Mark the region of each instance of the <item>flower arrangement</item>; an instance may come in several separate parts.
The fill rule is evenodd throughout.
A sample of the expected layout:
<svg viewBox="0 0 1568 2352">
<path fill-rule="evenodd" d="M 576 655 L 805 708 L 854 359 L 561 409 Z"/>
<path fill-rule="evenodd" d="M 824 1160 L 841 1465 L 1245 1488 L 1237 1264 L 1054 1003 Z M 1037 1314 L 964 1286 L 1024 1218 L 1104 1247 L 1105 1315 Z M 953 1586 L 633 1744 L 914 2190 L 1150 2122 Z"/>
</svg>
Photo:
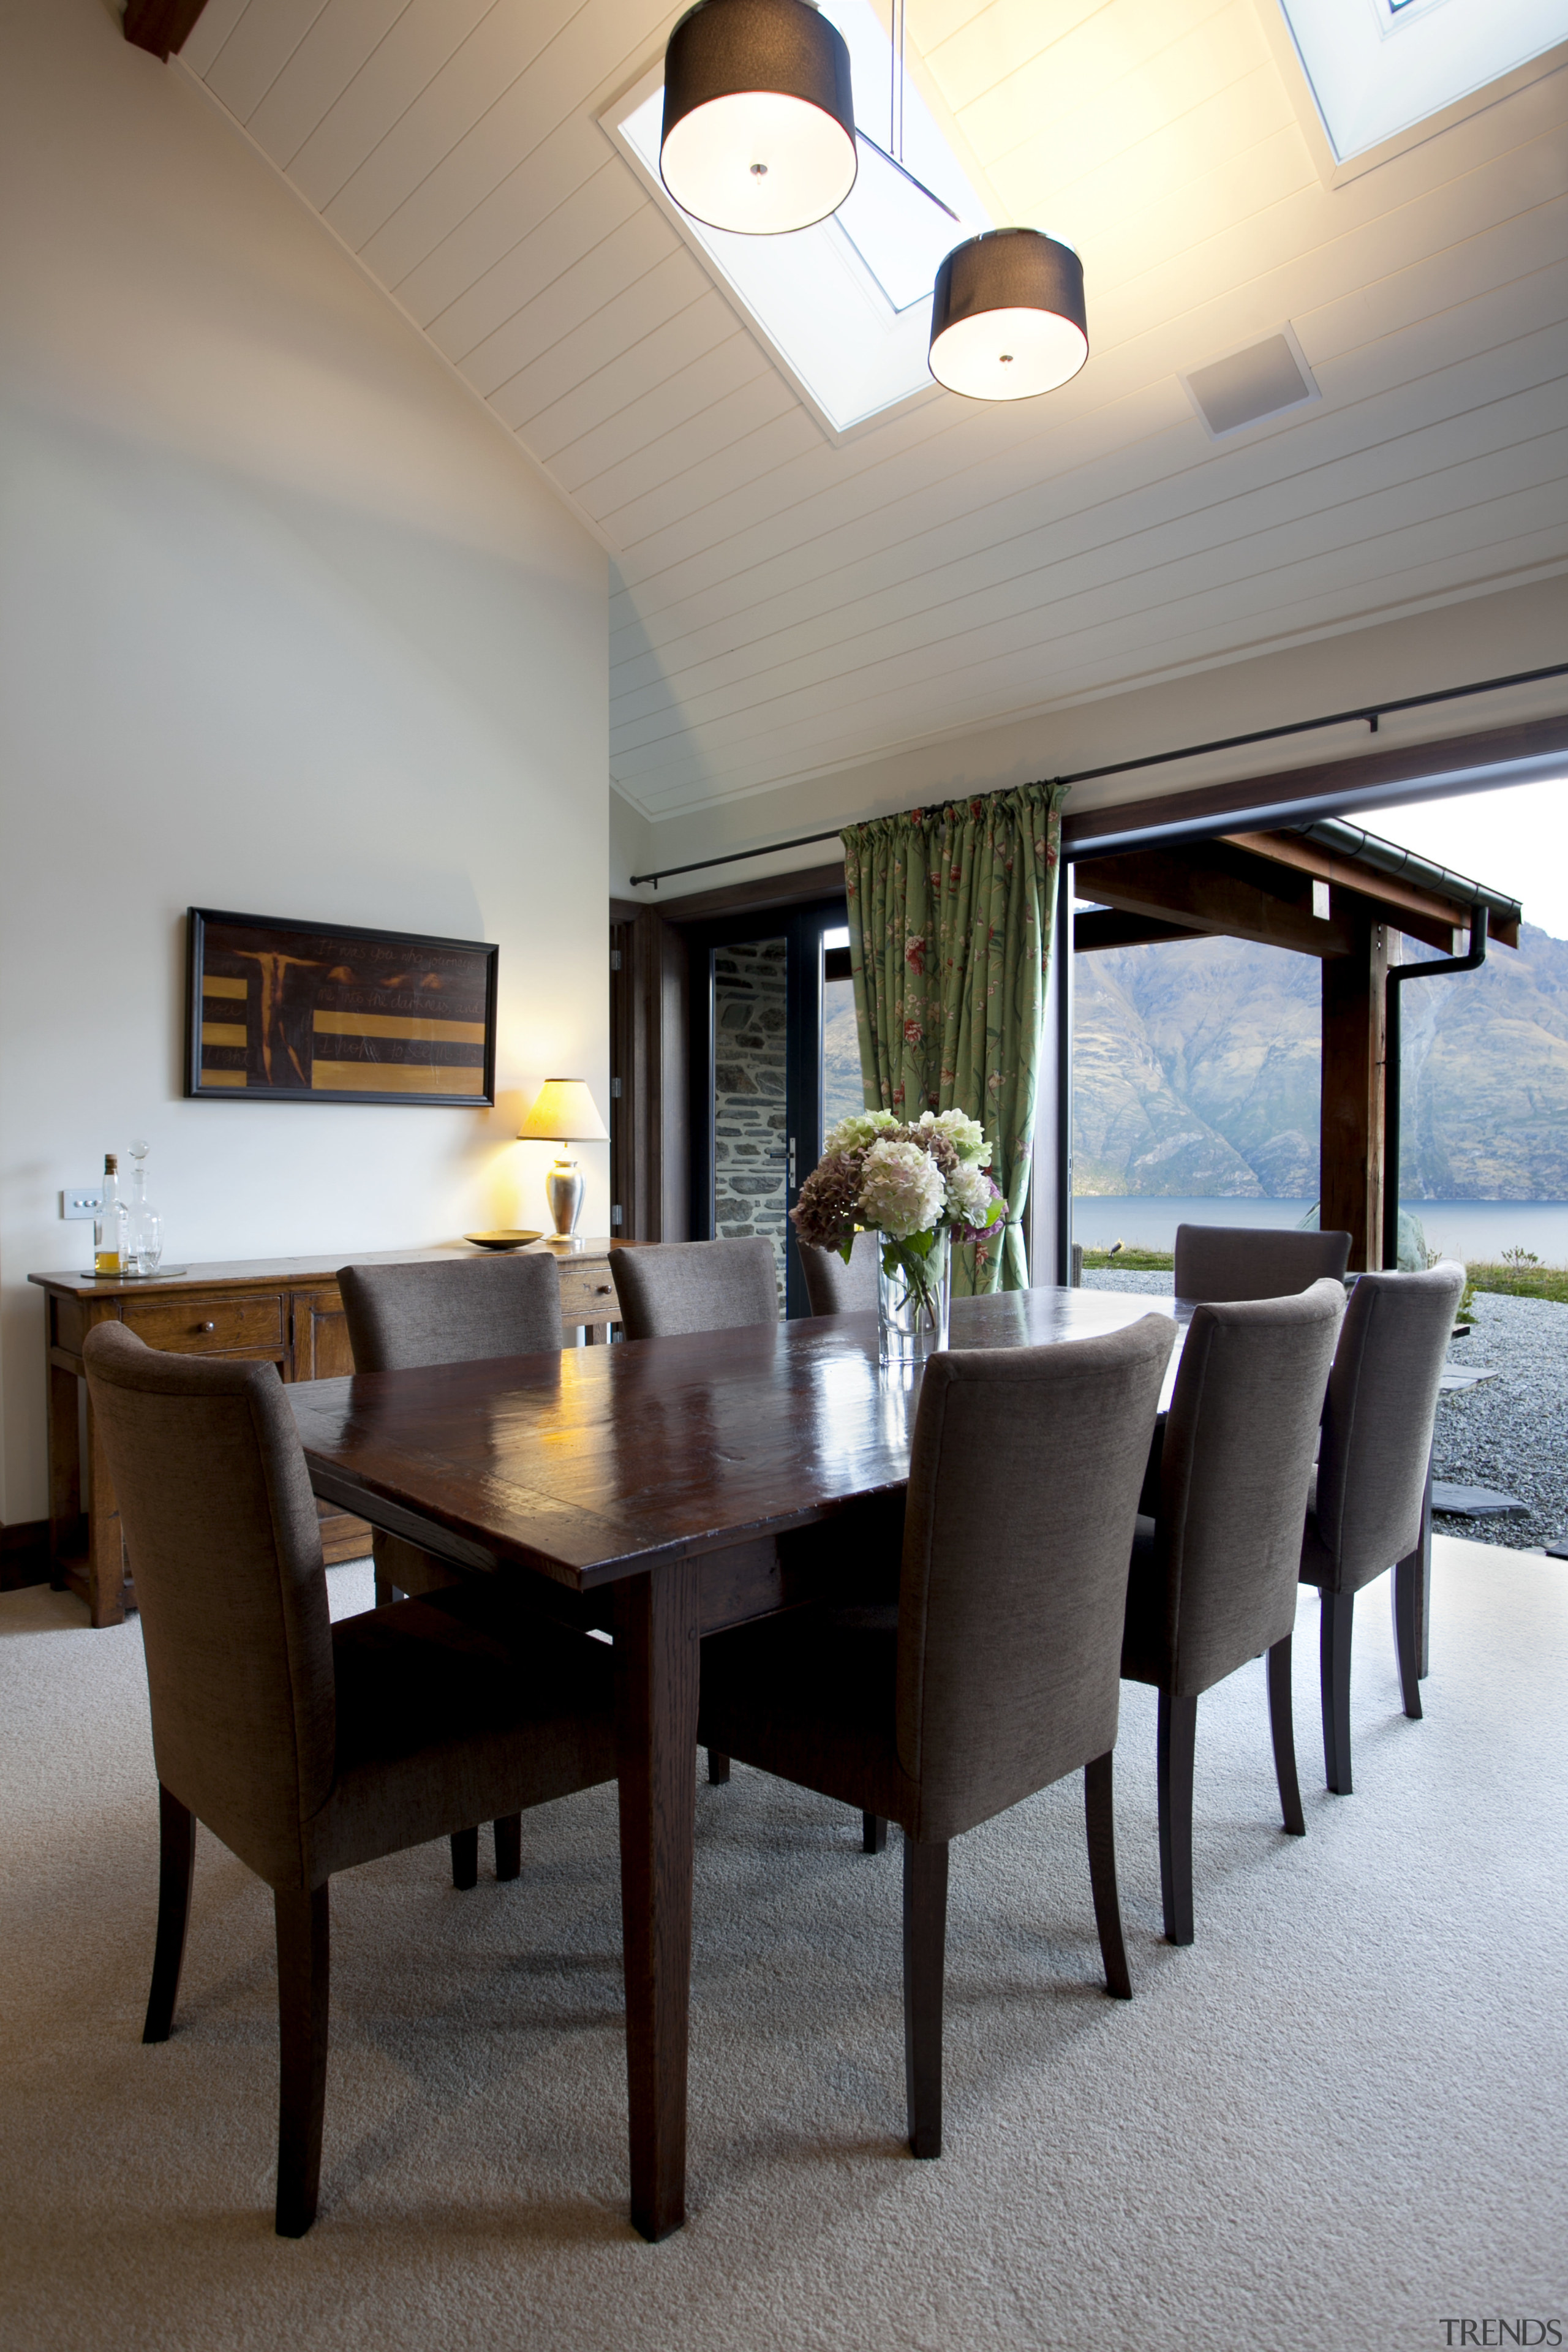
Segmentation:
<svg viewBox="0 0 1568 2352">
<path fill-rule="evenodd" d="M 803 1243 L 837 1251 L 848 1263 L 857 1230 L 875 1231 L 882 1237 L 881 1264 L 885 1276 L 900 1279 L 933 1322 L 939 1261 L 945 1267 L 947 1236 L 975 1240 L 1004 1216 L 1004 1200 L 986 1171 L 992 1152 L 979 1123 L 958 1110 L 924 1114 L 916 1121 L 901 1122 L 890 1111 L 878 1110 L 845 1118 L 826 1136 L 823 1159 L 802 1187 L 791 1218 Z"/>
</svg>

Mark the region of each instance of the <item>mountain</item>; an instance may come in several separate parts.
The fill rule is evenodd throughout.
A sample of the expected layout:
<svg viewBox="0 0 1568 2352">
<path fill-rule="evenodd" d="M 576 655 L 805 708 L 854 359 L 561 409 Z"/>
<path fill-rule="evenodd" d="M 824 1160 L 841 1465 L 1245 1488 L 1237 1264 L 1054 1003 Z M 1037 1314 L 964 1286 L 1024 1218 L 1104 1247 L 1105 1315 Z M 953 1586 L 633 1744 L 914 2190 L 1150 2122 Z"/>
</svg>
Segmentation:
<svg viewBox="0 0 1568 2352">
<path fill-rule="evenodd" d="M 1205 939 L 1085 954 L 1075 959 L 1074 1189 L 1080 1193 L 1311 1199 L 1319 1190 L 1320 971 L 1315 960 L 1232 940 Z M 1568 1199 L 1568 943 L 1525 924 L 1520 951 L 1494 945 L 1480 971 L 1405 986 L 1401 1194 L 1406 1199 Z"/>
</svg>

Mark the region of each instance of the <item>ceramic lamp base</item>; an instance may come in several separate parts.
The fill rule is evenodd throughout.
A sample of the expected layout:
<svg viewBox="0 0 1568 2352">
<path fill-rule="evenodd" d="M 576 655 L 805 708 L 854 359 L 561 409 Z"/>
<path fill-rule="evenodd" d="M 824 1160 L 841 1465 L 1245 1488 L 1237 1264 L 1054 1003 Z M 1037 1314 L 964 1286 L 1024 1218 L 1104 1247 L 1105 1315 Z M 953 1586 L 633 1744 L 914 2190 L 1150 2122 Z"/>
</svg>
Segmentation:
<svg viewBox="0 0 1568 2352">
<path fill-rule="evenodd" d="M 557 1235 L 568 1236 L 574 1233 L 581 1209 L 585 1181 L 576 1162 L 559 1157 L 546 1177 L 547 1202 Z"/>
</svg>

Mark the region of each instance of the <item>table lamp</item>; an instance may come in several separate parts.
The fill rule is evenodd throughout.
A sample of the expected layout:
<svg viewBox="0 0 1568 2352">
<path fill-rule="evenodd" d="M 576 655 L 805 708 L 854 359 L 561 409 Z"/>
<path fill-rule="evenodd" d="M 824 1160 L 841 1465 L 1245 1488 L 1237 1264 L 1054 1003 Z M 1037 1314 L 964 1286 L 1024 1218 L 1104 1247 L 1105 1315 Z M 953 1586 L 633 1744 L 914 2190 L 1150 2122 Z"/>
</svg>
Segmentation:
<svg viewBox="0 0 1568 2352">
<path fill-rule="evenodd" d="M 519 1139 L 544 1139 L 556 1143 L 557 1158 L 546 1179 L 547 1200 L 557 1234 L 569 1237 L 574 1230 L 585 1184 L 581 1170 L 566 1150 L 570 1142 L 608 1138 L 586 1082 L 566 1078 L 548 1078 L 519 1132 Z"/>
</svg>

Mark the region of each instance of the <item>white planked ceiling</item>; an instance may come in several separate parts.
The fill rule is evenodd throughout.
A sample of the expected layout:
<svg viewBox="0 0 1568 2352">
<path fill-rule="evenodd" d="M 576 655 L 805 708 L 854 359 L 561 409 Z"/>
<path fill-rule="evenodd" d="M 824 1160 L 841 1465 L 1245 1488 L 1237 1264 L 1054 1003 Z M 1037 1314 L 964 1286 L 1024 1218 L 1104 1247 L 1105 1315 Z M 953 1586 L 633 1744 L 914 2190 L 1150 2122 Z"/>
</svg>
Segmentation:
<svg viewBox="0 0 1568 2352">
<path fill-rule="evenodd" d="M 612 781 L 646 816 L 664 818 L 952 734 L 1535 576 L 1568 564 L 1568 71 L 1538 81 L 1334 191 L 1320 176 L 1253 0 L 909 0 L 910 42 L 999 201 L 999 214 L 1070 236 L 1087 268 L 1092 358 L 1075 383 L 1043 400 L 996 408 L 931 394 L 834 446 L 599 126 L 596 116 L 658 57 L 678 11 L 647 0 L 209 0 L 183 58 L 539 461 L 612 551 Z M 1289 322 L 1323 392 L 1321 403 L 1212 445 L 1177 378 Z"/>
</svg>

